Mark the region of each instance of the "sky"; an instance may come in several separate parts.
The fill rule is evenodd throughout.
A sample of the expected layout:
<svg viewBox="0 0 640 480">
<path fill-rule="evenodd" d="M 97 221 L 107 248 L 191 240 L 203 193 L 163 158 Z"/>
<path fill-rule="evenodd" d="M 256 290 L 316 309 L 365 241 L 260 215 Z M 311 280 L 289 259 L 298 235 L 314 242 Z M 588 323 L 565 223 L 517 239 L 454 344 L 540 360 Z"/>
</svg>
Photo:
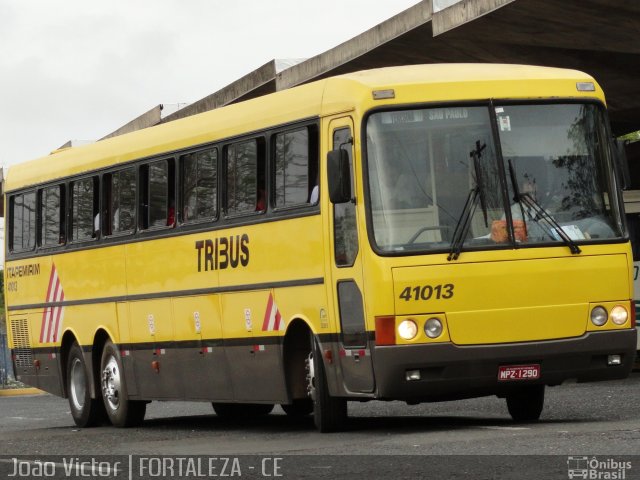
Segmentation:
<svg viewBox="0 0 640 480">
<path fill-rule="evenodd" d="M 416 4 L 420 0 L 326 0 L 322 1 L 302 0 L 109 0 L 0 0 L 0 165 L 5 167 L 48 154 L 69 140 L 80 143 L 101 138 L 158 104 L 181 104 L 194 102 L 218 90 L 273 59 L 308 58 L 332 48 Z"/>
</svg>

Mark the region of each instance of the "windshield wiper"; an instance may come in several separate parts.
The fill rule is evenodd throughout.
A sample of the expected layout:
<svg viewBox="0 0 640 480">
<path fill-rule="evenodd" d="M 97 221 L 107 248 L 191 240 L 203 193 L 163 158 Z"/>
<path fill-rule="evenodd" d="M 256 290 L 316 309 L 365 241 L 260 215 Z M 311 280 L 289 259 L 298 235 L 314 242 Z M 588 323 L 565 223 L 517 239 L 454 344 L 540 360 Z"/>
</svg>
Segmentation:
<svg viewBox="0 0 640 480">
<path fill-rule="evenodd" d="M 486 203 L 486 197 L 480 162 L 482 153 L 486 147 L 486 143 L 481 145 L 479 140 L 475 141 L 476 148 L 470 152 L 470 156 L 473 160 L 476 179 L 476 184 L 478 191 L 485 225 L 488 229 L 488 213 Z"/>
<path fill-rule="evenodd" d="M 464 240 L 468 232 L 471 222 L 470 220 L 475 212 L 479 195 L 479 187 L 477 186 L 469 191 L 462 213 L 456 225 L 451 243 L 451 248 L 447 259 L 448 261 L 457 260 L 461 252 L 464 242 Z"/>
<path fill-rule="evenodd" d="M 482 174 L 480 160 L 483 151 L 486 147 L 486 143 L 481 145 L 480 139 L 475 142 L 476 148 L 470 152 L 470 156 L 473 162 L 476 185 L 468 194 L 464 208 L 455 228 L 451 244 L 451 248 L 447 259 L 448 261 L 457 260 L 460 254 L 470 227 L 472 219 L 479 199 L 481 206 L 485 225 L 488 229 L 488 215 Z"/>
<path fill-rule="evenodd" d="M 511 159 L 508 159 L 508 165 L 510 178 L 514 192 L 514 196 L 513 200 L 520 205 L 523 221 L 525 218 L 525 210 L 529 218 L 546 230 L 547 235 L 554 239 L 553 231 L 554 229 L 556 233 L 569 248 L 572 254 L 580 254 L 581 250 L 574 240 L 569 237 L 560 224 L 556 221 L 554 217 L 541 206 L 530 193 L 520 193 L 515 172 Z M 553 229 L 549 228 L 545 228 L 545 225 L 540 221 L 541 219 L 546 221 Z M 526 208 L 522 207 L 524 203 Z M 535 213 L 532 216 L 531 212 Z"/>
</svg>

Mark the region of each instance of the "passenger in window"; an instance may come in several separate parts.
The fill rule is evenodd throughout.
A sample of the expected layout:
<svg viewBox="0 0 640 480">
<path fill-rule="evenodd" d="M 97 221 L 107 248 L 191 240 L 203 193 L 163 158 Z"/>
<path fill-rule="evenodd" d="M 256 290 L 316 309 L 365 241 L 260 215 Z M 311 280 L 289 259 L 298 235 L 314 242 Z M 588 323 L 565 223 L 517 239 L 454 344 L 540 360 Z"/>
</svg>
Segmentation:
<svg viewBox="0 0 640 480">
<path fill-rule="evenodd" d="M 100 213 L 97 213 L 94 218 L 94 230 L 92 236 L 93 238 L 97 238 L 100 230 Z"/>
<path fill-rule="evenodd" d="M 169 205 L 167 217 L 167 221 L 166 225 L 170 227 L 174 227 L 175 225 L 175 204 L 174 200 L 171 200 Z"/>
<path fill-rule="evenodd" d="M 117 205 L 113 214 L 112 225 L 110 234 L 111 233 L 112 234 L 121 230 L 120 221 L 120 210 L 119 205 Z"/>
<path fill-rule="evenodd" d="M 266 196 L 265 189 L 263 188 L 259 188 L 257 194 L 256 211 L 265 211 L 266 209 Z"/>
<path fill-rule="evenodd" d="M 308 203 L 312 205 L 314 205 L 318 203 L 319 199 L 319 178 L 317 174 L 315 177 L 315 182 L 310 194 L 309 197 Z"/>
<path fill-rule="evenodd" d="M 517 201 L 511 205 L 511 214 L 513 222 L 515 238 L 517 242 L 527 242 L 529 237 L 544 239 L 547 232 L 554 228 L 531 207 L 521 202 Z M 491 239 L 498 243 L 503 243 L 508 241 L 509 237 L 506 225 L 506 215 L 503 214 L 501 220 L 496 220 L 492 222 L 491 229 Z M 537 195 L 537 187 L 535 178 L 530 178 L 528 174 L 525 174 L 523 183 L 520 187 L 520 194 L 529 196 L 535 200 Z"/>
<path fill-rule="evenodd" d="M 309 203 L 313 205 L 317 204 L 317 203 L 319 199 L 319 186 L 316 184 L 313 188 L 310 195 L 309 199 Z"/>
<path fill-rule="evenodd" d="M 185 202 L 183 214 L 183 222 L 187 222 L 191 220 L 195 220 L 197 218 L 196 213 L 197 203 L 196 205 L 197 198 L 195 194 L 191 194 L 193 195 L 189 195 Z"/>
</svg>

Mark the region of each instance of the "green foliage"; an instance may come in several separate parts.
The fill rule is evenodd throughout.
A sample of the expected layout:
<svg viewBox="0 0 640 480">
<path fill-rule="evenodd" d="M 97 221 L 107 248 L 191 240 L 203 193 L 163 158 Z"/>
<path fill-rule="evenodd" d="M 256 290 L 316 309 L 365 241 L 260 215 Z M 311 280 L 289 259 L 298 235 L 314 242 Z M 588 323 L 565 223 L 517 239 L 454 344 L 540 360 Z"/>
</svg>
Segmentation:
<svg viewBox="0 0 640 480">
<path fill-rule="evenodd" d="M 621 137 L 619 137 L 621 141 L 622 140 L 628 140 L 633 142 L 634 141 L 640 141 L 640 131 L 636 131 L 625 135 Z"/>
</svg>

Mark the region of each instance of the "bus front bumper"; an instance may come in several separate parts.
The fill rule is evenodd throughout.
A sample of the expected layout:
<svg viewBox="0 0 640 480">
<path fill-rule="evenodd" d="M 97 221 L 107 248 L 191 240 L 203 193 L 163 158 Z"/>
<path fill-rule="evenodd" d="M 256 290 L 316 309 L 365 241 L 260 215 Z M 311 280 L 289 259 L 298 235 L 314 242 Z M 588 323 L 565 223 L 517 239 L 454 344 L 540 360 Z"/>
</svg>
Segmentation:
<svg viewBox="0 0 640 480">
<path fill-rule="evenodd" d="M 549 341 L 491 345 L 459 346 L 450 343 L 410 345 L 376 346 L 373 357 L 377 383 L 377 398 L 415 402 L 449 400 L 490 395 L 505 395 L 521 386 L 535 384 L 558 385 L 570 379 L 581 382 L 622 379 L 628 376 L 633 366 L 636 352 L 636 333 L 635 329 L 585 333 L 582 337 Z M 498 374 L 500 366 L 516 366 L 520 365 L 540 365 L 540 378 L 533 380 L 498 381 Z M 611 355 L 620 355 L 620 365 L 609 365 Z"/>
</svg>

